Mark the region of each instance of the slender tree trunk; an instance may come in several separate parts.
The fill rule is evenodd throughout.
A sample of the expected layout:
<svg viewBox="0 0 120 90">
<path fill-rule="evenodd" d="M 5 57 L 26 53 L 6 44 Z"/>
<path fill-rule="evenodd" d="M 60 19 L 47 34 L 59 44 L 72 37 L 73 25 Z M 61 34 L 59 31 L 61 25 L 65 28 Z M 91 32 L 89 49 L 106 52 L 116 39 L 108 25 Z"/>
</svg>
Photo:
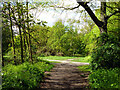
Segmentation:
<svg viewBox="0 0 120 90">
<path fill-rule="evenodd" d="M 22 11 L 22 18 L 24 21 L 22 25 L 24 26 L 22 28 L 23 30 L 24 35 L 23 33 L 24 46 L 25 54 L 26 54 L 27 45 L 26 44 L 26 33 L 25 26 L 25 22 L 24 18 L 23 9 L 22 9 L 21 13 Z M 23 8 L 23 6 L 21 7 Z M 24 55 L 24 57 L 25 57 L 25 56 Z"/>
<path fill-rule="evenodd" d="M 21 18 L 20 13 L 19 14 L 20 8 L 20 7 L 17 1 L 18 11 L 18 16 L 19 20 L 18 29 L 19 27 L 20 40 L 21 52 L 21 59 L 22 63 L 24 63 L 23 56 L 23 44 L 22 37 L 21 24 L 21 20 L 20 22 Z"/>
<path fill-rule="evenodd" d="M 26 46 L 25 35 L 24 33 L 24 49 L 26 54 L 26 49 L 27 47 Z"/>
<path fill-rule="evenodd" d="M 28 19 L 29 21 L 28 10 L 28 1 L 26 0 L 27 13 L 27 26 L 29 39 L 29 56 L 30 54 L 29 58 L 30 56 L 30 61 L 33 62 L 32 55 L 31 42 L 30 30 L 29 26 L 29 22 Z"/>
<path fill-rule="evenodd" d="M 2 31 L 0 31 L 0 51 L 1 49 L 0 53 L 1 55 L 0 56 L 1 58 L 0 59 L 3 59 L 1 60 L 3 68 L 4 66 L 4 62 L 3 53 L 2 44 L 3 46 L 2 42 L 3 38 L 2 40 L 2 33 L 4 24 L 3 23 L 3 19 L 0 15 L 0 17 L 2 20 L 2 26 L 0 26 L 1 29 L 2 27 Z M 1 15 L 1 11 L 0 13 Z M 1 9 L 0 8 L 0 10 L 1 10 Z M 3 12 L 2 11 L 2 13 L 3 13 Z"/>
<path fill-rule="evenodd" d="M 4 62 L 3 53 L 1 54 L 2 56 L 2 65 L 4 68 Z"/>
<path fill-rule="evenodd" d="M 26 32 L 26 28 L 25 31 L 25 36 L 28 47 L 28 51 L 29 49 L 29 45 L 28 38 Z"/>
<path fill-rule="evenodd" d="M 10 3 L 8 4 L 9 8 L 9 14 L 10 24 L 11 34 L 12 38 L 11 36 L 13 50 L 14 60 L 15 66 L 16 64 L 16 58 L 15 53 L 16 55 L 15 50 L 14 37 L 12 26 L 13 26 L 12 23 L 11 12 L 10 8 L 11 9 Z"/>
<path fill-rule="evenodd" d="M 20 35 L 20 40 L 21 52 L 21 58 L 22 64 L 24 62 L 23 57 L 23 44 L 21 31 L 21 26 L 20 25 L 18 26 Z"/>
</svg>

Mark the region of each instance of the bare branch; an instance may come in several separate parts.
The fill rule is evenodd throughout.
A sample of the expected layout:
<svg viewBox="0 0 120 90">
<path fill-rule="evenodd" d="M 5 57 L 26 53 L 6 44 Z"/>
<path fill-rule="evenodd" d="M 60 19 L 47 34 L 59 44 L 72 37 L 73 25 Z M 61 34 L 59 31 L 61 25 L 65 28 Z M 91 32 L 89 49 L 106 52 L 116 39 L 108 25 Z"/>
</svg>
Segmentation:
<svg viewBox="0 0 120 90">
<path fill-rule="evenodd" d="M 114 9 L 119 7 L 113 7 L 106 5 L 106 7 L 107 7 L 113 10 Z"/>
</svg>

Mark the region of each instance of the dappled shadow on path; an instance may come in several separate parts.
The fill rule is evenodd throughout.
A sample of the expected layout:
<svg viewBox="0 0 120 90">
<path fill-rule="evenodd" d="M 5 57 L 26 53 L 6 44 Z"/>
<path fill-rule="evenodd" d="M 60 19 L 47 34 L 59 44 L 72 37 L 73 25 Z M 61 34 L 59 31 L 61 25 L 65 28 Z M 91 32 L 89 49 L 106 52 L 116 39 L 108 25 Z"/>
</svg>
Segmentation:
<svg viewBox="0 0 120 90">
<path fill-rule="evenodd" d="M 64 89 L 68 90 L 73 89 L 77 89 L 90 90 L 87 88 L 85 88 L 89 86 L 88 81 L 88 76 L 90 72 L 83 72 L 77 69 L 77 66 L 79 66 L 78 64 L 62 63 L 55 63 L 55 67 L 49 72 L 46 72 L 45 75 L 44 80 L 41 84 L 41 89 L 46 89 L 53 90 Z"/>
</svg>

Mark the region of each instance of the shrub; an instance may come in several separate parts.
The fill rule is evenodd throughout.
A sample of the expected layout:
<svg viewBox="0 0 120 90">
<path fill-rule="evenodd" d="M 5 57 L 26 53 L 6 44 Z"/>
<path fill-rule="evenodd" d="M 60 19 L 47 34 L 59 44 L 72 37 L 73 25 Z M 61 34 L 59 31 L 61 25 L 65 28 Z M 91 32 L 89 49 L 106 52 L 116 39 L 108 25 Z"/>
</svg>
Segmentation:
<svg viewBox="0 0 120 90">
<path fill-rule="evenodd" d="M 79 57 L 84 57 L 84 55 L 80 54 L 75 54 L 72 56 Z"/>
<path fill-rule="evenodd" d="M 6 90 L 7 88 L 7 90 L 10 89 L 21 89 L 19 90 L 28 89 L 26 90 L 31 89 L 38 87 L 40 82 L 42 81 L 42 77 L 44 76 L 44 72 L 50 70 L 52 67 L 52 65 L 47 64 L 44 62 L 40 62 L 33 64 L 31 64 L 27 62 L 25 63 L 24 63 L 20 65 L 17 66 L 13 65 L 10 64 L 4 67 L 3 70 L 2 88 Z"/>
<path fill-rule="evenodd" d="M 115 42 L 114 43 L 114 38 L 109 37 L 103 34 L 100 38 L 104 38 L 104 40 L 102 39 L 100 39 L 98 47 L 95 49 L 94 50 L 92 54 L 92 58 L 91 65 L 92 69 L 105 68 L 109 68 L 107 69 L 112 68 L 119 67 L 120 69 L 120 64 L 119 66 L 120 60 L 120 47 L 118 46 L 119 44 Z"/>
<path fill-rule="evenodd" d="M 110 70 L 104 69 L 99 69 L 92 72 L 89 76 L 89 81 L 91 88 L 119 88 L 119 82 L 120 80 L 119 75 L 120 73 L 120 69 L 114 68 L 116 69 L 108 69 Z"/>
</svg>

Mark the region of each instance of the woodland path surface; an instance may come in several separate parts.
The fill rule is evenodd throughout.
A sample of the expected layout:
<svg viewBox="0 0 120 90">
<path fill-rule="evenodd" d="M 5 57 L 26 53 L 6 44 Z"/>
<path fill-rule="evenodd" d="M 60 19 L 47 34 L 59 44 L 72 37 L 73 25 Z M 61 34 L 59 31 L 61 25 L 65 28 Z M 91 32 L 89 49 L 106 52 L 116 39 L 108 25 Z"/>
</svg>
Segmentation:
<svg viewBox="0 0 120 90">
<path fill-rule="evenodd" d="M 54 90 L 72 90 L 70 89 L 75 90 L 90 90 L 87 88 L 85 88 L 89 86 L 88 81 L 88 76 L 90 73 L 91 72 L 86 72 L 80 71 L 77 67 L 81 65 L 86 65 L 86 64 L 88 65 L 89 63 L 84 63 L 74 62 L 70 62 L 70 60 L 65 60 L 60 63 L 52 63 L 54 64 L 54 68 L 49 72 L 45 72 L 45 75 L 44 80 L 41 84 L 41 89 Z M 55 61 L 54 59 L 53 61 Z M 59 61 L 58 59 L 57 61 Z"/>
</svg>

